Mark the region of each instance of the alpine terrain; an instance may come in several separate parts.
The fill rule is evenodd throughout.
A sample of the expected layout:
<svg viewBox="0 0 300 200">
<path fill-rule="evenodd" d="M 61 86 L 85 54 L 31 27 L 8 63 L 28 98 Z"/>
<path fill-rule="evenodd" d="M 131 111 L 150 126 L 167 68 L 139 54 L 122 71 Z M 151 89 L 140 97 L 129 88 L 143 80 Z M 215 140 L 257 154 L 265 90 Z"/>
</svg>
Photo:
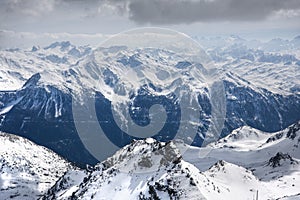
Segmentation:
<svg viewBox="0 0 300 200">
<path fill-rule="evenodd" d="M 300 36 L 290 40 L 276 39 L 265 42 L 244 39 L 234 35 L 227 37 L 194 37 L 193 39 L 201 44 L 205 56 L 198 60 L 188 51 L 182 50 L 179 54 L 172 50 L 154 47 L 142 47 L 133 49 L 128 45 L 112 45 L 104 47 L 76 46 L 67 41 L 59 41 L 45 47 L 35 46 L 29 49 L 0 49 L 0 199 L 137 199 L 141 200 L 160 199 L 238 199 L 242 200 L 247 199 L 300 199 L 300 171 Z M 176 42 L 172 48 L 179 48 Z"/>
</svg>

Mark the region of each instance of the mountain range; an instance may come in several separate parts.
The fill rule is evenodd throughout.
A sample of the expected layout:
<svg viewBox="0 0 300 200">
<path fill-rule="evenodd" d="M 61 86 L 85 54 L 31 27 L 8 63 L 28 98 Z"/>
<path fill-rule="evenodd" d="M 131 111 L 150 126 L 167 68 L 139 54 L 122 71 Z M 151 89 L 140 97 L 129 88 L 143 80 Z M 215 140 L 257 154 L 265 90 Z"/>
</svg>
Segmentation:
<svg viewBox="0 0 300 200">
<path fill-rule="evenodd" d="M 97 56 L 105 59 L 99 61 L 95 56 L 95 51 L 87 46 L 77 47 L 68 42 L 56 42 L 44 48 L 34 47 L 29 50 L 6 50 L 0 51 L 0 130 L 25 137 L 56 152 L 79 166 L 83 167 L 87 164 L 95 164 L 99 161 L 93 157 L 82 143 L 77 131 L 72 112 L 72 105 L 75 101 L 80 104 L 85 96 L 84 90 L 95 90 L 97 95 L 90 98 L 96 98 L 97 118 L 91 120 L 83 119 L 88 127 L 95 122 L 100 123 L 103 128 L 119 134 L 127 135 L 123 130 L 119 129 L 110 112 L 110 106 L 113 112 L 119 114 L 119 126 L 127 128 L 129 123 L 128 118 L 122 114 L 121 109 L 129 109 L 129 114 L 136 124 L 144 126 L 151 122 L 147 112 L 154 102 L 162 105 L 167 111 L 167 125 L 158 136 L 162 140 L 167 140 L 171 133 L 175 132 L 180 115 L 178 103 L 183 98 L 178 94 L 174 99 L 174 94 L 179 88 L 192 97 L 201 109 L 200 124 L 192 126 L 199 130 L 195 136 L 186 134 L 179 138 L 194 146 L 201 146 L 212 121 L 212 109 L 206 109 L 211 107 L 211 95 L 207 85 L 197 73 L 202 73 L 201 63 L 190 63 L 179 57 L 175 58 L 171 52 L 155 49 L 141 49 L 136 52 L 130 51 L 125 47 L 113 47 L 96 50 Z M 250 48 L 241 43 L 242 39 L 237 37 L 233 37 L 223 40 L 224 46 L 206 49 L 218 70 L 219 78 L 223 82 L 226 107 L 226 112 L 224 125 L 221 131 L 222 138 L 238 127 L 248 125 L 263 131 L 272 132 L 281 130 L 298 121 L 300 116 L 300 83 L 299 64 L 296 38 L 289 42 L 294 44 L 291 53 L 273 52 Z M 109 135 L 111 141 L 115 141 L 115 145 L 122 147 L 137 137 L 126 136 L 119 145 L 113 135 Z M 143 74 L 143 78 L 134 79 L 124 74 L 122 70 L 132 70 L 136 75 Z M 147 64 L 156 67 L 147 69 Z M 110 94 L 115 94 L 114 100 Z M 98 85 L 97 91 L 93 86 Z M 136 109 L 141 107 L 146 107 L 140 110 Z"/>
<path fill-rule="evenodd" d="M 170 50 L 155 48 L 140 48 L 133 50 L 126 46 L 115 46 L 96 48 L 88 46 L 76 46 L 67 41 L 53 43 L 46 47 L 34 46 L 30 49 L 8 49 L 0 51 L 0 148 L 1 172 L 0 181 L 1 199 L 160 199 L 298 199 L 300 194 L 297 189 L 300 181 L 299 159 L 300 127 L 300 49 L 299 36 L 291 40 L 274 39 L 268 42 L 252 41 L 245 40 L 237 36 L 231 36 L 227 38 L 193 38 L 200 43 L 211 60 L 212 69 L 206 67 L 204 63 L 191 61 L 188 53 L 179 56 Z M 94 153 L 91 144 L 103 149 Z M 213 71 L 213 79 L 206 78 Z M 219 84 L 212 84 L 215 80 Z"/>
<path fill-rule="evenodd" d="M 159 142 L 151 138 L 133 141 L 118 151 L 112 156 L 94 166 L 89 166 L 84 170 L 75 167 L 54 153 L 23 138 L 2 132 L 0 137 L 1 147 L 1 199 L 8 199 L 59 199 L 188 199 L 252 199 L 258 197 L 258 199 L 296 199 L 300 197 L 298 187 L 300 176 L 300 147 L 300 121 L 285 129 L 271 134 L 246 126 L 237 129 L 224 138 L 203 148 L 188 146 L 181 140 L 166 142 Z M 202 157 L 203 152 L 209 150 L 208 156 Z"/>
</svg>

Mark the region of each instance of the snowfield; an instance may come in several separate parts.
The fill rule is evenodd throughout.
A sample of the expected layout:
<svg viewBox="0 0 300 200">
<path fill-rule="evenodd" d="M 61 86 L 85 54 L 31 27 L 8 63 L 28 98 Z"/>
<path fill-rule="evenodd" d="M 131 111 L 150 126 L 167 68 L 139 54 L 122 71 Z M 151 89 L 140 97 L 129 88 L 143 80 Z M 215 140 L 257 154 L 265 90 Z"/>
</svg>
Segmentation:
<svg viewBox="0 0 300 200">
<path fill-rule="evenodd" d="M 254 198 L 250 197 L 259 189 L 259 199 L 278 199 L 283 197 L 296 195 L 299 193 L 298 189 L 300 182 L 300 122 L 299 122 L 282 131 L 274 133 L 267 133 L 248 127 L 243 127 L 234 131 L 226 137 L 216 142 L 211 144 L 204 148 L 198 148 L 192 147 L 183 155 L 183 159 L 195 165 L 198 169 L 215 177 L 221 182 L 224 182 L 229 189 L 233 190 L 239 188 L 236 192 L 245 190 L 241 194 L 240 199 L 248 199 L 242 195 L 248 196 L 250 200 Z M 211 169 L 211 165 L 220 160 L 226 160 L 224 167 L 216 171 Z M 209 154 L 202 158 L 203 152 L 210 151 Z M 232 198 L 238 198 L 233 196 Z"/>
<path fill-rule="evenodd" d="M 41 146 L 39 146 L 28 140 L 21 137 L 1 132 L 0 133 L 0 199 L 4 200 L 11 199 L 29 200 L 36 199 L 43 195 L 67 170 L 71 168 L 70 164 L 62 158 L 53 152 Z"/>
</svg>

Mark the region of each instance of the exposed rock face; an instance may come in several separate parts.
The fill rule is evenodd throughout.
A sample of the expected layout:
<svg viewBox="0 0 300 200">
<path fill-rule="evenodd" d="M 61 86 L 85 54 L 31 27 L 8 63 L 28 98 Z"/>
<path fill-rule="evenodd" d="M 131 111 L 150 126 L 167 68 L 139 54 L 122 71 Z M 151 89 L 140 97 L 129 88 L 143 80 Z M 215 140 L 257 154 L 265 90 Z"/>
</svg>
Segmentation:
<svg viewBox="0 0 300 200">
<path fill-rule="evenodd" d="M 274 168 L 282 165 L 283 162 L 289 162 L 290 164 L 299 163 L 296 161 L 288 154 L 287 153 L 285 154 L 281 152 L 278 152 L 274 157 L 270 158 L 270 161 L 269 159 L 268 165 Z"/>
</svg>

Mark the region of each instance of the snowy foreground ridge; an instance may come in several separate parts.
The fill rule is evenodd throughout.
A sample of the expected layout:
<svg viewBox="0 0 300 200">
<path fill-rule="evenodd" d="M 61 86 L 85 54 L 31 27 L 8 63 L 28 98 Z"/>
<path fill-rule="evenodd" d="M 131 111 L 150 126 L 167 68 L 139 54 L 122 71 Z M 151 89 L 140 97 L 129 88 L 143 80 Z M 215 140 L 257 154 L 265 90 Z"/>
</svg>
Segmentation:
<svg viewBox="0 0 300 200">
<path fill-rule="evenodd" d="M 54 153 L 23 138 L 4 133 L 0 133 L 1 168 L 0 181 L 1 199 L 125 199 L 227 199 L 255 199 L 257 194 L 259 199 L 299 199 L 300 169 L 300 121 L 282 131 L 271 134 L 259 131 L 250 127 L 243 127 L 236 130 L 226 137 L 204 148 L 191 147 L 185 152 L 180 153 L 187 146 L 179 141 L 163 143 L 153 139 L 137 140 L 121 149 L 108 159 L 86 170 L 81 170 L 73 167 Z M 201 151 L 211 150 L 207 157 L 201 158 Z"/>
<path fill-rule="evenodd" d="M 55 183 L 57 179 L 65 173 L 71 166 L 68 162 L 53 152 L 28 140 L 21 137 L 6 133 L 0 132 L 0 199 L 15 199 L 30 200 L 39 198 L 43 194 Z"/>
</svg>

